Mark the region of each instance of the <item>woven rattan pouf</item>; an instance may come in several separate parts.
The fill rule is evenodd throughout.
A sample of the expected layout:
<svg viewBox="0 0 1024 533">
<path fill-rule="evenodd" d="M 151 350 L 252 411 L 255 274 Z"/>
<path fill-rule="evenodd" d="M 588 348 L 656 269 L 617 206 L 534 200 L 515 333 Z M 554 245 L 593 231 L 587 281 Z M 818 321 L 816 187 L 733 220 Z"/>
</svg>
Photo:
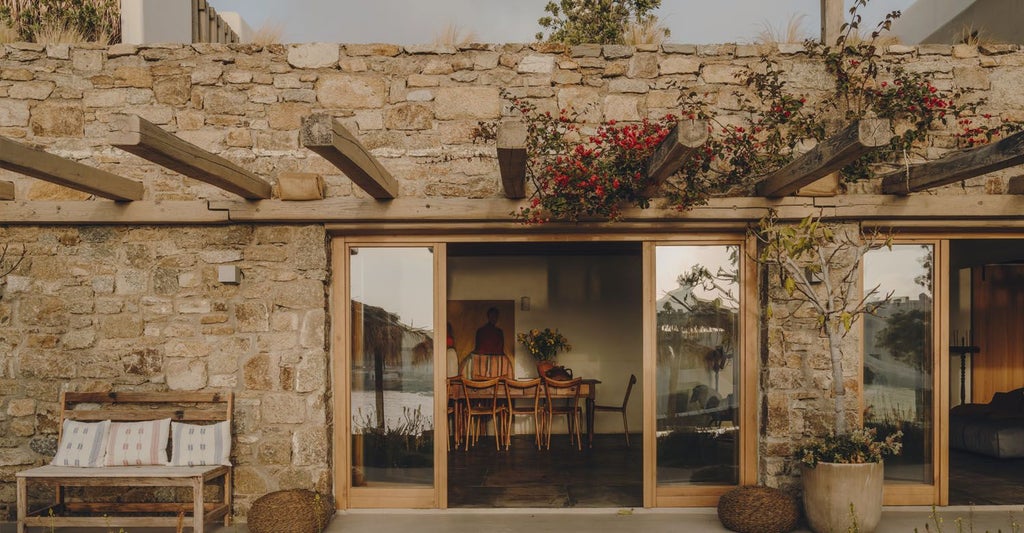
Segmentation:
<svg viewBox="0 0 1024 533">
<path fill-rule="evenodd" d="M 254 501 L 247 515 L 247 525 L 251 533 L 321 533 L 335 513 L 334 499 L 330 496 L 303 489 L 294 489 L 271 492 Z"/>
<path fill-rule="evenodd" d="M 781 490 L 767 487 L 753 486 L 747 486 L 734 489 L 721 496 L 718 507 L 718 515 L 721 522 L 728 529 L 741 533 L 786 533 L 796 528 L 799 518 L 799 509 L 796 499 L 791 495 Z"/>
</svg>

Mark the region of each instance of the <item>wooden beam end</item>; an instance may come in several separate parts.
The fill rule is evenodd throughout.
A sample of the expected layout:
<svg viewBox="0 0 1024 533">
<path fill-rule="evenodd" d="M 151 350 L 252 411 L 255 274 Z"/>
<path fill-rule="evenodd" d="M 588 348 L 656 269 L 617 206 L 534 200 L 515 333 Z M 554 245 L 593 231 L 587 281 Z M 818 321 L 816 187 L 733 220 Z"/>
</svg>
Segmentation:
<svg viewBox="0 0 1024 533">
<path fill-rule="evenodd" d="M 894 136 L 894 134 L 891 129 L 891 122 L 889 119 L 877 118 L 866 118 L 858 121 L 857 125 L 858 131 L 858 138 L 861 144 L 867 147 L 876 147 L 883 146 L 889 143 Z"/>
<path fill-rule="evenodd" d="M 321 146 L 329 146 L 333 144 L 334 134 L 334 118 L 328 114 L 322 113 L 313 114 L 302 119 L 300 130 L 300 142 L 304 147 Z"/>
<path fill-rule="evenodd" d="M 0 181 L 0 200 L 15 200 L 15 183 L 8 181 Z"/>
</svg>

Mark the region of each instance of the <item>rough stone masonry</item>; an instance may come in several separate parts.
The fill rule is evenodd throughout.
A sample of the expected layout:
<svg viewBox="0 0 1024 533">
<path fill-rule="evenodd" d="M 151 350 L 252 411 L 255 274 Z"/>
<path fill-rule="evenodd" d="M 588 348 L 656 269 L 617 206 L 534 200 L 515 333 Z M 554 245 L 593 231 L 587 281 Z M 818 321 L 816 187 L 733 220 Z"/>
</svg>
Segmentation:
<svg viewBox="0 0 1024 533">
<path fill-rule="evenodd" d="M 832 89 L 823 66 L 796 45 L 549 46 L 533 45 L 398 46 L 385 44 L 74 46 L 23 44 L 0 45 L 0 135 L 143 182 L 147 201 L 234 199 L 231 195 L 108 146 L 106 138 L 122 129 L 126 114 L 135 114 L 205 149 L 226 157 L 272 182 L 280 172 L 310 172 L 324 176 L 327 197 L 366 196 L 334 167 L 297 144 L 300 118 L 315 111 L 334 114 L 396 176 L 402 197 L 494 198 L 502 195 L 493 145 L 472 135 L 481 121 L 496 121 L 512 113 L 500 94 L 531 99 L 543 112 L 573 107 L 591 126 L 603 120 L 631 121 L 678 111 L 680 99 L 691 90 L 707 95 L 725 122 L 744 122 L 739 96 L 747 91 L 738 75 L 758 67 L 762 52 L 780 60 L 790 87 L 813 98 Z M 328 372 L 328 238 L 324 225 L 245 224 L 205 225 L 21 226 L 4 219 L 0 239 L 14 250 L 24 249 L 25 260 L 6 280 L 0 301 L 0 518 L 14 510 L 14 472 L 47 462 L 54 448 L 59 390 L 233 390 L 237 399 L 235 442 L 237 516 L 244 516 L 252 500 L 270 490 L 293 487 L 329 490 L 332 482 L 330 400 L 332 385 Z M 972 99 L 986 98 L 975 121 L 1024 120 L 1024 54 L 1015 46 L 890 46 L 884 59 L 931 75 L 939 89 L 966 89 Z M 761 362 L 760 476 L 769 486 L 786 484 L 790 436 L 811 424 L 795 357 L 821 340 L 811 335 L 792 339 L 797 347 L 770 348 Z M 15 181 L 17 202 L 103 202 L 80 192 L 2 171 L 0 179 Z M 940 194 L 1000 193 L 1012 169 L 941 190 Z M 941 130 L 916 158 L 935 158 L 956 145 L 953 129 Z M 217 265 L 239 265 L 246 283 L 236 286 L 216 283 Z M 854 186 L 850 193 L 877 191 L 877 183 Z"/>
</svg>

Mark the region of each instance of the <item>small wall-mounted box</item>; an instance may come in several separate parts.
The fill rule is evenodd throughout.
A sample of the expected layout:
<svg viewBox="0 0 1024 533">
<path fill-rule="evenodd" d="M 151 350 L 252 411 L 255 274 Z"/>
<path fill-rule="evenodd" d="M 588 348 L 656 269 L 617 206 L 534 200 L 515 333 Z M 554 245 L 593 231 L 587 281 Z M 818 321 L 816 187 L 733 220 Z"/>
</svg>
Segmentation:
<svg viewBox="0 0 1024 533">
<path fill-rule="evenodd" d="M 234 265 L 220 265 L 218 268 L 218 282 L 229 284 L 236 284 L 240 283 L 241 273 L 239 267 Z"/>
</svg>

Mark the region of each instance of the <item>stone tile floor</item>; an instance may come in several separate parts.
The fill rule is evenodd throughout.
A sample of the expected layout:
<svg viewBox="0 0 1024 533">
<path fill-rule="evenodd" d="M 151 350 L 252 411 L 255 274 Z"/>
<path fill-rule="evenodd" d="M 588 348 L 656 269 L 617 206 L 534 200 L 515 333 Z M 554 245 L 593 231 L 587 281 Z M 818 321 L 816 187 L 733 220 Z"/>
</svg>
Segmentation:
<svg viewBox="0 0 1024 533">
<path fill-rule="evenodd" d="M 590 533 L 623 532 L 727 532 L 719 522 L 714 508 L 676 510 L 552 509 L 412 511 L 352 511 L 339 513 L 327 527 L 326 533 L 406 533 L 475 533 L 482 531 L 497 533 L 562 533 L 574 531 L 586 531 Z M 950 507 L 937 509 L 943 531 L 956 533 L 960 531 L 1012 533 L 1020 530 L 1014 528 L 1015 521 L 1024 521 L 1024 506 L 987 506 L 983 507 Z M 931 518 L 932 509 L 927 507 L 886 508 L 877 533 L 912 533 L 916 530 L 923 532 L 927 523 L 933 532 L 937 530 Z M 108 533 L 108 529 L 58 528 L 54 533 Z M 245 525 L 207 529 L 212 533 L 245 533 L 249 531 Z M 127 533 L 173 533 L 169 528 L 133 528 Z M 0 533 L 15 533 L 14 523 L 0 524 Z M 958 517 L 964 520 L 962 531 L 957 528 L 955 521 Z M 30 533 L 49 533 L 49 529 L 36 528 Z"/>
</svg>

